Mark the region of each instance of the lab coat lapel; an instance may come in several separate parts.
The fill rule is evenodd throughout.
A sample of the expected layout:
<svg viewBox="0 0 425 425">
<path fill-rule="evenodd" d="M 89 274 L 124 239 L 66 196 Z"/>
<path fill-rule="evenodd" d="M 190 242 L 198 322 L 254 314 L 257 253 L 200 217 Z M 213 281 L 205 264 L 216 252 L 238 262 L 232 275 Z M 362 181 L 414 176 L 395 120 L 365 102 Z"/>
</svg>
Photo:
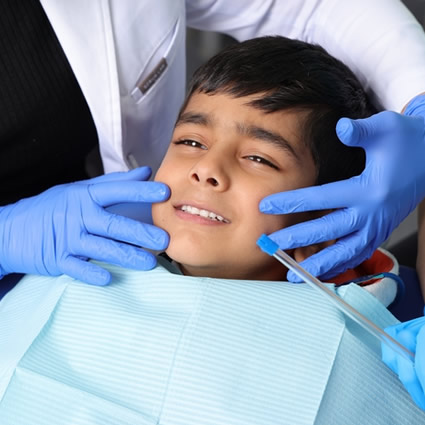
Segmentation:
<svg viewBox="0 0 425 425">
<path fill-rule="evenodd" d="M 121 121 L 119 87 L 109 2 L 101 0 L 41 0 L 42 5 L 52 25 L 84 94 L 95 122 L 100 143 L 106 143 L 111 146 L 117 151 L 121 151 Z"/>
</svg>

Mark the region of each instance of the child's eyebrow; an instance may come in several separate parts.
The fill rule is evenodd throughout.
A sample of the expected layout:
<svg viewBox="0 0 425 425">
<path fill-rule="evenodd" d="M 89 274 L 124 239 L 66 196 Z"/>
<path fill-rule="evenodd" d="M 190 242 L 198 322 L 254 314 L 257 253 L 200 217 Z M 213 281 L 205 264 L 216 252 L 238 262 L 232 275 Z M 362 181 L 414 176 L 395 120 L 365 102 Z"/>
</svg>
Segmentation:
<svg viewBox="0 0 425 425">
<path fill-rule="evenodd" d="M 278 147 L 279 148 L 287 151 L 294 156 L 296 160 L 300 161 L 300 157 L 295 149 L 289 141 L 288 141 L 279 134 L 270 130 L 265 129 L 261 127 L 251 125 L 247 126 L 243 124 L 238 124 L 238 130 L 241 134 L 245 134 L 252 138 L 270 143 Z"/>
<path fill-rule="evenodd" d="M 293 145 L 279 134 L 270 130 L 257 126 L 251 125 L 247 125 L 243 123 L 237 123 L 236 126 L 239 133 L 243 135 L 246 135 L 254 139 L 270 143 L 290 153 L 297 161 L 301 160 L 299 155 Z M 189 111 L 181 114 L 178 118 L 175 127 L 185 124 L 195 124 L 205 126 L 212 126 L 214 121 L 208 114 L 191 112 Z"/>
<path fill-rule="evenodd" d="M 175 126 L 177 127 L 178 125 L 187 124 L 198 124 L 202 125 L 207 126 L 211 125 L 211 121 L 210 119 L 206 114 L 190 112 L 183 112 L 178 118 Z"/>
</svg>

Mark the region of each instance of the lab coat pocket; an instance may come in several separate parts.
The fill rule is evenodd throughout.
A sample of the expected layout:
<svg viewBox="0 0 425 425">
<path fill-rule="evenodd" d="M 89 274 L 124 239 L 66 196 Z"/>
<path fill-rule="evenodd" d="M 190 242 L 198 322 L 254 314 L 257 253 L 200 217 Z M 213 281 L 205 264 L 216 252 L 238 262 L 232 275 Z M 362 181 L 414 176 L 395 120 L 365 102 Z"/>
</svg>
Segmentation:
<svg viewBox="0 0 425 425">
<path fill-rule="evenodd" d="M 161 78 L 166 71 L 174 57 L 177 49 L 173 49 L 177 41 L 181 28 L 181 20 L 178 19 L 158 47 L 152 54 L 147 62 L 130 94 L 133 100 L 138 103 L 147 95 L 152 88 Z"/>
<path fill-rule="evenodd" d="M 122 100 L 123 108 L 122 124 L 123 132 L 123 155 L 129 168 L 134 168 L 138 166 L 148 164 L 154 172 L 158 169 L 167 149 L 178 112 L 184 100 L 186 75 L 185 66 L 186 62 L 185 53 L 185 18 L 181 16 L 175 22 L 174 26 L 169 30 L 168 35 L 154 53 L 149 56 L 148 64 L 140 74 L 136 84 Z"/>
</svg>

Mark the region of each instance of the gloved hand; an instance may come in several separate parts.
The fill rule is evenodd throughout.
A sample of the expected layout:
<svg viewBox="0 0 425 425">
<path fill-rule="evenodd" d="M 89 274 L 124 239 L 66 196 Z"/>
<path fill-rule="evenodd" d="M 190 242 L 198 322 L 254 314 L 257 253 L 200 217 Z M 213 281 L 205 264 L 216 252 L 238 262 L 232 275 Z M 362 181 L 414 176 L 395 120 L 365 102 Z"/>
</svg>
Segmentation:
<svg viewBox="0 0 425 425">
<path fill-rule="evenodd" d="M 336 210 L 320 218 L 292 226 L 269 235 L 284 250 L 336 239 L 337 242 L 305 260 L 302 264 L 311 274 L 327 279 L 357 265 L 371 256 L 376 249 L 425 196 L 425 96 L 417 96 L 408 106 L 404 115 L 388 111 L 380 113 L 366 119 L 352 120 L 345 118 L 340 119 L 336 128 L 338 136 L 345 145 L 362 147 L 366 153 L 366 166 L 362 174 L 348 180 L 271 195 L 263 199 L 260 204 L 260 212 L 271 214 L 281 214 L 328 209 Z M 288 280 L 297 282 L 301 280 L 292 272 L 288 272 Z"/>
<path fill-rule="evenodd" d="M 111 276 L 106 270 L 85 260 L 94 259 L 142 270 L 153 268 L 157 262 L 154 255 L 133 245 L 155 250 L 162 250 L 168 245 L 169 239 L 168 234 L 162 229 L 105 211 L 103 207 L 122 202 L 161 202 L 169 197 L 169 188 L 162 183 L 141 181 L 149 178 L 151 172 L 148 167 L 142 167 L 129 172 L 112 173 L 89 180 L 56 186 L 37 196 L 20 200 L 16 203 L 0 208 L 0 275 L 14 272 L 50 275 L 66 274 L 91 284 L 102 285 L 109 283 Z"/>
<path fill-rule="evenodd" d="M 425 317 L 421 317 L 416 319 L 387 328 L 385 331 L 391 336 L 415 354 L 415 360 L 414 364 L 395 352 L 385 344 L 382 344 L 382 359 L 397 375 L 417 405 L 425 411 L 425 321 Z"/>
</svg>

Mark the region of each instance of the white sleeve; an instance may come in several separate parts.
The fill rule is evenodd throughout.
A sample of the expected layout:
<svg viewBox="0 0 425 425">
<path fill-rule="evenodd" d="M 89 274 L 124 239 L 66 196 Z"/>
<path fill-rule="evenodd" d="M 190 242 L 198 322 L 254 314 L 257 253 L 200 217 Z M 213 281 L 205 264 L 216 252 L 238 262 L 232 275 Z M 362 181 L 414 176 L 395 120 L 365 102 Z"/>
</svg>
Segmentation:
<svg viewBox="0 0 425 425">
<path fill-rule="evenodd" d="M 355 73 L 378 107 L 400 111 L 411 98 L 425 90 L 425 34 L 421 26 L 400 0 L 250 0 L 186 0 L 188 26 L 204 30 L 222 32 L 240 40 L 268 34 L 277 34 L 322 45 L 331 54 L 346 63 Z"/>
</svg>

